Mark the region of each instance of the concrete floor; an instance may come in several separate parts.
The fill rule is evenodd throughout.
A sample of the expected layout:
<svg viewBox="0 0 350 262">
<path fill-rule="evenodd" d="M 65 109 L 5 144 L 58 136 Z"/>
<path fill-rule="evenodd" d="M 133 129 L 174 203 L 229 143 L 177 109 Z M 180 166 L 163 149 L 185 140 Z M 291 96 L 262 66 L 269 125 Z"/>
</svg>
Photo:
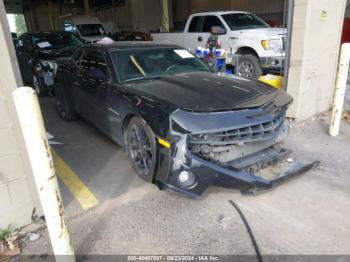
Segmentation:
<svg viewBox="0 0 350 262">
<path fill-rule="evenodd" d="M 321 115 L 292 127 L 290 135 L 285 143 L 285 147 L 293 149 L 295 157 L 302 161 L 321 160 L 320 168 L 312 171 L 270 192 L 253 197 L 242 196 L 239 192 L 220 188 L 211 188 L 202 198 L 195 200 L 187 199 L 166 191 L 160 191 L 153 185 L 145 183 L 134 174 L 124 152 L 92 127 L 81 120 L 65 123 L 55 115 L 53 100 L 48 98 L 42 100 L 42 107 L 48 132 L 55 135 L 55 140 L 63 142 L 64 146 L 56 147 L 57 151 L 85 183 L 100 201 L 99 205 L 87 211 L 82 210 L 72 195 L 61 185 L 73 245 L 76 253 L 85 255 L 110 254 L 230 254 L 255 254 L 252 245 L 241 219 L 228 201 L 234 200 L 242 210 L 248 220 L 263 254 L 328 255 L 338 254 L 350 255 L 350 125 L 343 122 L 341 135 L 331 139 L 327 134 L 328 115 Z M 27 245 L 23 250 L 23 254 L 41 254 L 52 253 L 46 230 L 40 239 Z M 350 105 L 349 96 L 346 102 Z"/>
</svg>

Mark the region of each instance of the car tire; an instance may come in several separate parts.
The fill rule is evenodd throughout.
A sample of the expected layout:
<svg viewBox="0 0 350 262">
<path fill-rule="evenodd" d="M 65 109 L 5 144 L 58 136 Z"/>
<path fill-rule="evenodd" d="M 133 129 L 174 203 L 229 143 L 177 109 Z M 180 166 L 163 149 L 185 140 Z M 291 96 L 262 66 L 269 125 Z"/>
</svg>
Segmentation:
<svg viewBox="0 0 350 262">
<path fill-rule="evenodd" d="M 56 109 L 58 114 L 63 120 L 68 121 L 73 120 L 77 118 L 77 116 L 74 112 L 70 107 L 64 94 L 62 89 L 63 88 L 58 85 L 56 85 L 55 90 L 56 105 Z"/>
<path fill-rule="evenodd" d="M 47 87 L 46 87 L 44 82 L 42 78 L 39 77 L 35 74 L 33 74 L 33 80 L 32 78 L 33 86 L 33 87 L 39 97 L 43 97 L 48 95 L 48 91 L 49 91 Z"/>
<path fill-rule="evenodd" d="M 124 136 L 124 143 L 130 160 L 137 175 L 147 182 L 152 182 L 156 171 L 157 161 L 157 154 L 158 150 L 155 136 L 153 132 L 149 126 L 142 118 L 138 117 L 133 117 L 130 121 L 125 131 Z"/>
<path fill-rule="evenodd" d="M 258 79 L 262 74 L 263 73 L 259 59 L 255 55 L 251 54 L 247 54 L 239 57 L 239 60 L 237 66 L 237 75 L 242 77 L 249 78 Z"/>
</svg>

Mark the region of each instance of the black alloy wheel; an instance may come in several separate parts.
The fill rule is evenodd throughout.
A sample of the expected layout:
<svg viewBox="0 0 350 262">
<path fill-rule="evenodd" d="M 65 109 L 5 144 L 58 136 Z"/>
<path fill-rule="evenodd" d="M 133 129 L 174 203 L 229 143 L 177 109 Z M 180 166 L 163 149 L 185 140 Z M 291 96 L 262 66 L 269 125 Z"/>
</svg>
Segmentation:
<svg viewBox="0 0 350 262">
<path fill-rule="evenodd" d="M 263 74 L 259 59 L 254 55 L 250 54 L 246 55 L 242 55 L 239 59 L 239 62 L 237 66 L 237 74 L 242 77 L 249 78 L 257 79 Z"/>
<path fill-rule="evenodd" d="M 130 121 L 125 133 L 125 145 L 130 159 L 132 163 L 134 169 L 139 176 L 146 181 L 152 182 L 155 173 L 157 158 L 157 147 L 155 135 L 151 129 L 143 119 L 139 117 L 134 117 Z"/>
<path fill-rule="evenodd" d="M 63 91 L 61 86 L 57 85 L 56 86 L 55 90 L 56 104 L 56 109 L 58 114 L 63 120 L 67 121 L 71 120 L 76 119 L 76 115 L 69 106 L 64 95 Z"/>
</svg>

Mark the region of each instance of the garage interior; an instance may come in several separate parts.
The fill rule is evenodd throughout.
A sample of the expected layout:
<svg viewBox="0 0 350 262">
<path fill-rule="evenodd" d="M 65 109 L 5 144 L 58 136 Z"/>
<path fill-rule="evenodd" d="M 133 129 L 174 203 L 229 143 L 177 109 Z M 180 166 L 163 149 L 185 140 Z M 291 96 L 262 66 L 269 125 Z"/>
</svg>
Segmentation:
<svg viewBox="0 0 350 262">
<path fill-rule="evenodd" d="M 239 220 L 227 201 L 233 199 L 240 204 L 250 221 L 265 254 L 350 254 L 350 225 L 347 218 L 350 214 L 348 153 L 350 126 L 344 123 L 341 135 L 332 141 L 326 133 L 336 76 L 344 18 L 350 17 L 350 4 L 345 0 L 290 0 L 293 4 L 292 27 L 288 28 L 291 38 L 286 91 L 293 96 L 294 102 L 288 112 L 293 129 L 286 143 L 294 152 L 293 157 L 309 160 L 316 158 L 322 161 L 321 168 L 278 190 L 254 198 L 241 196 L 238 192 L 214 188 L 203 199 L 197 200 L 184 199 L 176 195 L 159 191 L 153 185 L 146 185 L 134 172 L 123 149 L 109 140 L 93 127 L 84 121 L 64 122 L 57 116 L 54 98 L 41 98 L 40 103 L 45 125 L 54 149 L 54 160 L 69 226 L 72 233 L 72 240 L 78 254 L 158 254 L 162 253 L 201 254 L 219 250 L 218 254 L 237 254 L 250 255 L 254 253 L 243 226 L 238 226 Z M 167 27 L 162 23 L 165 1 L 153 0 L 86 0 L 82 1 L 26 0 L 4 0 L 0 5 L 1 29 L 2 71 L 0 82 L 0 229 L 12 224 L 21 227 L 32 223 L 33 217 L 42 215 L 41 207 L 12 98 L 12 91 L 23 85 L 20 75 L 8 24 L 6 14 L 24 14 L 28 32 L 58 30 L 58 18 L 71 14 L 84 14 L 98 17 L 108 31 L 113 32 L 118 30 L 148 32 L 179 31 L 183 29 L 189 15 L 193 13 L 226 10 L 238 10 L 251 12 L 279 27 L 288 27 L 288 0 L 168 0 Z M 42 237 L 37 241 L 31 242 L 22 250 L 24 254 L 43 254 L 52 252 L 48 234 L 41 230 Z M 345 109 L 350 109 L 350 98 L 346 96 Z M 87 193 L 81 198 L 80 191 Z M 202 221 L 200 226 L 194 219 Z M 180 248 L 176 243 L 184 243 Z M 337 228 L 342 223 L 342 229 Z"/>
</svg>

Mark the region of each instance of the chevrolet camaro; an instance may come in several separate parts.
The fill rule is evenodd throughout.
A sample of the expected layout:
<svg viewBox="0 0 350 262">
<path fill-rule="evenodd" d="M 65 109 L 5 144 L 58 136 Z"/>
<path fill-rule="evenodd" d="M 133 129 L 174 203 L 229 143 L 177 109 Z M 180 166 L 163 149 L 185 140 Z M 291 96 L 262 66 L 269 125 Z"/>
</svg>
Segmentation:
<svg viewBox="0 0 350 262">
<path fill-rule="evenodd" d="M 231 75 L 212 73 L 205 64 L 191 53 L 181 47 L 170 44 L 161 44 L 141 42 L 121 42 L 89 45 L 79 48 L 71 58 L 58 58 L 58 68 L 55 81 L 55 90 L 58 114 L 65 120 L 71 120 L 78 116 L 89 122 L 108 136 L 114 141 L 125 148 L 136 172 L 140 177 L 159 186 L 194 197 L 200 195 L 210 186 L 220 186 L 247 191 L 253 189 L 270 189 L 274 182 L 254 173 L 256 166 L 265 166 L 286 153 L 278 144 L 289 133 L 285 120 L 286 111 L 292 100 L 290 95 L 260 82 Z"/>
</svg>

